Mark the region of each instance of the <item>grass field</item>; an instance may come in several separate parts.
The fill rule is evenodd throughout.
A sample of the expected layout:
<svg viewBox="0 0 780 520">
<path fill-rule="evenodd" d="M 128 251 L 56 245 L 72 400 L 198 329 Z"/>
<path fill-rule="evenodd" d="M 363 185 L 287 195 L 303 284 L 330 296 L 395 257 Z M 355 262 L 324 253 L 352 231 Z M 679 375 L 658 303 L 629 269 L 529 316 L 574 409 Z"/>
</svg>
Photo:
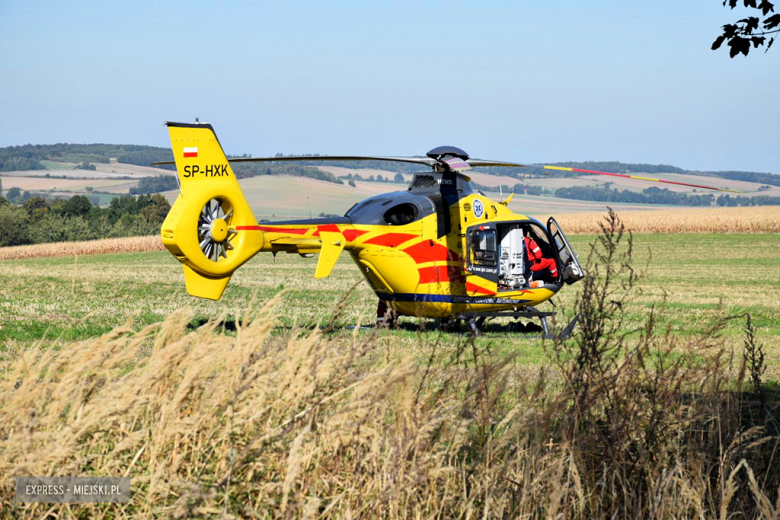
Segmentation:
<svg viewBox="0 0 780 520">
<path fill-rule="evenodd" d="M 38 518 L 51 514 L 80 518 L 221 516 L 329 518 L 572 517 L 777 517 L 778 381 L 780 377 L 780 233 L 710 234 L 637 234 L 634 241 L 635 267 L 649 266 L 622 310 L 619 330 L 593 336 L 590 318 L 579 327 L 581 334 L 565 344 L 507 333 L 503 323 L 491 324 L 474 343 L 466 334 L 437 331 L 434 322 L 403 318 L 398 329 L 349 328 L 373 322 L 376 300 L 348 257 L 342 258 L 329 279 L 313 280 L 315 261 L 294 255 L 258 256 L 237 272 L 221 302 L 194 300 L 185 294 L 180 266 L 166 251 L 0 261 L 0 485 L 0 517 Z M 13 503 L 13 475 L 123 475 L 132 477 L 133 502 L 119 505 L 50 505 Z M 746 311 L 750 313 L 765 354 L 764 395 L 748 389 L 754 370 L 741 370 Z M 597 277 L 563 289 L 556 307 L 568 320 L 576 295 Z M 577 235 L 571 239 L 584 259 L 594 235 Z M 650 338 L 647 323 L 654 312 L 657 334 Z M 601 294 L 591 286 L 586 302 L 598 302 Z M 615 285 L 607 297 L 623 301 Z M 592 343 L 601 354 L 583 354 Z"/>
<path fill-rule="evenodd" d="M 281 254 L 274 263 L 271 255 L 259 255 L 235 274 L 221 302 L 213 302 L 190 298 L 184 289 L 181 267 L 168 253 L 158 252 L 5 260 L 0 265 L 0 344 L 26 348 L 38 341 L 53 345 L 99 336 L 133 318 L 136 328 L 158 322 L 185 305 L 193 309 L 199 321 L 226 315 L 235 316 L 252 304 L 261 304 L 285 288 L 280 311 L 283 328 L 297 324 L 309 328 L 328 319 L 337 303 L 346 297 L 346 305 L 337 326 L 345 327 L 359 323 L 371 324 L 375 316 L 376 299 L 361 278 L 351 259 L 344 255 L 331 276 L 323 281 L 312 278 L 316 260 Z M 638 234 L 635 243 L 638 265 L 651 261 L 641 287 L 642 293 L 627 312 L 631 322 L 639 322 L 651 308 L 667 298 L 663 323 L 671 325 L 675 334 L 685 335 L 700 329 L 706 322 L 725 316 L 751 312 L 767 346 L 772 377 L 780 378 L 780 238 L 780 234 Z M 542 363 L 545 353 L 539 341 L 505 333 L 502 327 L 491 327 L 479 342 L 522 353 L 518 363 Z M 406 318 L 401 330 L 386 333 L 397 339 L 394 348 L 414 350 L 418 333 L 416 320 Z M 578 286 L 567 286 L 556 299 L 563 309 L 571 308 Z M 592 234 L 572 237 L 576 249 L 585 257 Z M 741 335 L 742 322 L 734 321 L 727 330 L 735 339 Z M 427 334 L 438 334 L 430 321 Z M 345 296 L 354 284 L 358 284 L 350 296 Z"/>
<path fill-rule="evenodd" d="M 61 170 L 74 169 L 77 163 L 68 163 L 55 161 L 43 160 L 39 162 L 44 166 L 46 170 Z"/>
</svg>

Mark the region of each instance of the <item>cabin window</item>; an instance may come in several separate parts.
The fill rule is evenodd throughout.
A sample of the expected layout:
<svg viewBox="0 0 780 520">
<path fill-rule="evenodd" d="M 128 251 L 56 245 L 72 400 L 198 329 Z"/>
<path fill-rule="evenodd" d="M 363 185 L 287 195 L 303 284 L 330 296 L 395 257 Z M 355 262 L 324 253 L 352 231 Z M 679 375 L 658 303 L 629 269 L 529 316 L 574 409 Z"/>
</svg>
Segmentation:
<svg viewBox="0 0 780 520">
<path fill-rule="evenodd" d="M 469 232 L 470 259 L 472 264 L 477 265 L 481 265 L 495 267 L 497 258 L 496 245 L 496 234 L 495 230 L 489 229 L 474 229 Z"/>
</svg>

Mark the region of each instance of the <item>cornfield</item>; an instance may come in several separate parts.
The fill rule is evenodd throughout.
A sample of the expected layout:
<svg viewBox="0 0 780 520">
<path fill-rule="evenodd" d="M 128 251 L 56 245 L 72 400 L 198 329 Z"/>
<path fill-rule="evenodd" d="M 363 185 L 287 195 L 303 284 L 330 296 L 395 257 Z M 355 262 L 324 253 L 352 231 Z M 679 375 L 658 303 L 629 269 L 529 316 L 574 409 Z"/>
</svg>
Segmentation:
<svg viewBox="0 0 780 520">
<path fill-rule="evenodd" d="M 138 252 L 165 250 L 159 236 L 147 236 L 145 237 L 133 237 L 115 238 L 78 242 L 67 242 L 29 245 L 0 248 L 0 260 L 24 258 L 66 256 L 96 254 Z"/>
<path fill-rule="evenodd" d="M 429 344 L 420 339 L 422 359 L 400 356 L 382 332 L 335 331 L 328 328 L 282 330 L 275 328 L 278 296 L 261 309 L 191 327 L 192 311 L 185 308 L 138 332 L 130 323 L 100 337 L 52 349 L 43 344 L 25 351 L 9 350 L 0 360 L 0 513 L 4 517 L 203 517 L 398 518 L 713 517 L 778 517 L 780 473 L 775 457 L 778 444 L 776 400 L 761 388 L 760 346 L 755 346 L 749 323 L 745 349 L 754 356 L 732 356 L 718 336 L 719 323 L 695 337 L 678 339 L 654 332 L 654 309 L 634 341 L 618 332 L 634 275 L 628 263 L 615 267 L 612 262 L 625 257 L 625 238 L 613 220 L 599 251 L 581 298 L 582 325 L 572 341 L 546 344 L 552 370 L 523 371 L 510 355 L 494 356 L 466 338 L 443 333 Z M 131 476 L 134 493 L 130 504 L 51 505 L 14 503 L 14 476 L 73 476 Z"/>
<path fill-rule="evenodd" d="M 750 207 L 695 208 L 663 210 L 619 212 L 620 216 L 626 227 L 636 233 L 771 233 L 780 232 L 780 206 L 759 206 Z M 581 214 L 562 214 L 556 218 L 566 233 L 577 234 L 594 234 L 600 232 L 599 224 L 602 220 L 603 213 L 585 213 Z"/>
</svg>

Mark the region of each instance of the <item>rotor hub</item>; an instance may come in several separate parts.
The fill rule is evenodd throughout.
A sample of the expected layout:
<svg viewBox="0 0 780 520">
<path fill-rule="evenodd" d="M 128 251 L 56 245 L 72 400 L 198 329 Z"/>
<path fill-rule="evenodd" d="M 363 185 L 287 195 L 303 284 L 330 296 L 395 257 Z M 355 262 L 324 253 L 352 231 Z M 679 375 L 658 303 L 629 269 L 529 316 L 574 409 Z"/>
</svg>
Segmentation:
<svg viewBox="0 0 780 520">
<path fill-rule="evenodd" d="M 469 155 L 463 150 L 457 147 L 451 146 L 439 146 L 429 151 L 426 155 L 429 157 L 438 161 L 446 157 L 457 157 L 465 161 L 469 159 Z"/>
<path fill-rule="evenodd" d="M 227 224 L 223 218 L 217 218 L 211 223 L 210 228 L 210 232 L 212 240 L 216 242 L 223 242 L 227 238 L 228 232 L 228 228 Z"/>
</svg>

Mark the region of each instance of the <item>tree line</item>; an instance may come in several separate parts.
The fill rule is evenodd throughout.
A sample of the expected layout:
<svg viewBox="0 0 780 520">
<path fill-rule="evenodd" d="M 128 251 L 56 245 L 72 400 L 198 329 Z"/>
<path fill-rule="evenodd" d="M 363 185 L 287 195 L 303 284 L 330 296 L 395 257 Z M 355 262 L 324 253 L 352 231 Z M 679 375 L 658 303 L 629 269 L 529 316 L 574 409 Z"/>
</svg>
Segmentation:
<svg viewBox="0 0 780 520">
<path fill-rule="evenodd" d="M 264 175 L 282 175 L 311 178 L 344 185 L 343 181 L 331 173 L 319 169 L 313 166 L 285 162 L 281 163 L 267 162 L 247 162 L 243 163 L 234 163 L 230 165 L 238 179 Z"/>
<path fill-rule="evenodd" d="M 724 206 L 728 207 L 739 206 L 752 206 L 775 205 L 780 205 L 780 197 L 776 196 L 755 196 L 751 197 L 737 196 L 723 195 L 718 198 L 716 202 L 717 206 Z"/>
<path fill-rule="evenodd" d="M 388 175 L 384 176 L 381 174 L 371 175 L 364 177 L 356 173 L 339 176 L 339 178 L 351 182 L 350 186 L 355 184 L 351 181 L 375 182 L 398 183 L 405 183 L 405 177 L 401 172 L 395 174 L 392 178 Z"/>
<path fill-rule="evenodd" d="M 590 201 L 651 204 L 695 206 L 710 206 L 714 204 L 721 206 L 745 206 L 768 205 L 780 205 L 780 197 L 766 196 L 744 197 L 732 197 L 728 195 L 721 195 L 717 197 L 713 194 L 704 194 L 698 195 L 675 192 L 665 188 L 651 187 L 644 189 L 641 193 L 627 190 L 618 191 L 607 187 L 577 186 L 560 188 L 555 191 L 555 196 L 561 198 Z"/>
<path fill-rule="evenodd" d="M 131 195 L 142 194 L 158 193 L 171 190 L 178 189 L 179 185 L 177 179 L 174 175 L 161 175 L 155 176 L 145 177 L 140 180 L 138 186 L 130 189 L 129 191 Z"/>
<path fill-rule="evenodd" d="M 49 199 L 39 196 L 31 196 L 19 205 L 14 204 L 4 197 L 0 196 L 0 247 L 40 243 L 87 240 L 112 237 L 141 236 L 159 234 L 161 225 L 170 209 L 170 205 L 162 195 L 121 196 L 113 199 L 107 207 L 102 208 L 93 203 L 87 196 L 77 195 L 70 198 Z"/>
</svg>

